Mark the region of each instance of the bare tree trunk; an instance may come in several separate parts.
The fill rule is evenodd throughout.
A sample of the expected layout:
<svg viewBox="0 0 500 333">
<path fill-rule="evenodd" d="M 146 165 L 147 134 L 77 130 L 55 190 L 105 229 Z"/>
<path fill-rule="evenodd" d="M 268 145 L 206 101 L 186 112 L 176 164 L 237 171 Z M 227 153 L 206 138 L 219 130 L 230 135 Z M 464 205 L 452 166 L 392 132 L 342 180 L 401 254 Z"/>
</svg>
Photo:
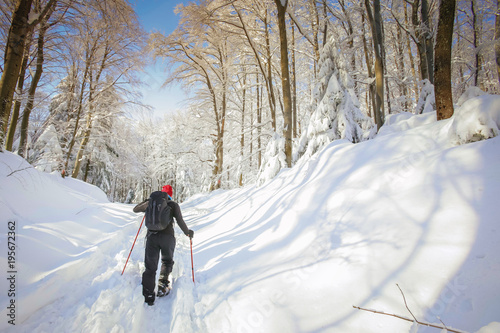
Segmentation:
<svg viewBox="0 0 500 333">
<path fill-rule="evenodd" d="M 22 102 L 21 99 L 24 86 L 24 83 L 29 56 L 30 50 L 30 44 L 27 44 L 24 54 L 23 60 L 21 66 L 18 82 L 17 89 L 17 97 L 14 103 L 14 106 L 6 139 L 6 148 L 8 151 L 12 151 L 15 133 L 17 127 L 17 123 L 19 119 L 19 115 Z M 28 37 L 27 40 L 30 41 L 32 37 Z"/>
<path fill-rule="evenodd" d="M 91 159 L 89 158 L 87 158 L 86 163 L 87 161 L 85 168 L 84 175 L 82 180 L 85 182 L 87 182 L 89 170 L 90 170 Z M 113 181 L 114 185 L 116 185 L 116 180 Z"/>
<path fill-rule="evenodd" d="M 49 27 L 47 21 L 52 13 L 52 9 L 47 16 L 43 19 L 39 33 L 37 47 L 37 57 L 36 70 L 31 82 L 28 94 L 28 98 L 27 103 L 24 110 L 21 125 L 21 132 L 18 153 L 18 155 L 24 157 L 27 150 L 27 142 L 29 122 L 30 115 L 33 109 L 36 90 L 42 74 L 43 73 L 44 53 L 45 34 Z"/>
<path fill-rule="evenodd" d="M 418 15 L 418 9 L 420 0 L 416 0 L 412 2 L 412 21 L 413 29 L 415 30 L 416 40 L 415 42 L 417 47 L 420 63 L 420 79 L 422 80 L 429 79 L 429 72 L 428 68 L 426 46 L 425 41 L 425 37 L 422 31 L 421 26 L 419 22 Z"/>
<path fill-rule="evenodd" d="M 422 21 L 421 28 L 423 36 L 423 41 L 425 46 L 425 50 L 428 75 L 429 75 L 429 81 L 434 84 L 434 73 L 433 75 L 434 67 L 434 43 L 430 25 L 431 23 L 429 17 L 428 0 L 421 0 L 421 17 Z"/>
<path fill-rule="evenodd" d="M 240 157 L 241 161 L 243 161 L 244 155 L 245 135 L 244 133 L 245 127 L 244 128 L 245 123 L 246 93 L 246 83 L 247 79 L 246 68 L 244 70 L 243 82 L 242 87 L 243 85 L 242 98 L 242 108 L 241 123 L 240 144 Z M 239 186 L 243 186 L 243 173 L 241 165 L 240 164 L 239 185 Z"/>
<path fill-rule="evenodd" d="M 409 56 L 410 63 L 412 74 L 414 86 L 414 93 L 416 97 L 418 93 L 417 75 L 416 75 L 414 58 L 411 49 L 410 36 L 407 36 L 406 40 L 408 56 Z M 408 24 L 407 6 L 405 4 L 405 24 Z"/>
<path fill-rule="evenodd" d="M 451 84 L 451 60 L 452 42 L 456 0 L 441 0 L 439 8 L 439 16 L 436 40 L 435 59 L 434 71 L 435 83 L 434 87 L 437 113 L 437 120 L 450 118 L 453 114 L 453 104 Z"/>
<path fill-rule="evenodd" d="M 499 83 L 500 85 L 500 0 L 497 0 L 497 7 L 495 23 L 495 46 L 496 66 Z"/>
<path fill-rule="evenodd" d="M 265 30 L 266 49 L 267 57 L 267 73 L 268 93 L 269 103 L 272 121 L 272 126 L 274 131 L 277 131 L 276 114 L 276 99 L 274 94 L 274 90 L 272 76 L 272 59 L 270 41 L 269 35 L 268 20 L 267 22 L 268 16 L 266 11 L 266 21 L 264 22 L 266 27 Z"/>
<path fill-rule="evenodd" d="M 283 112 L 284 114 L 284 124 L 285 150 L 286 162 L 288 167 L 292 167 L 292 114 L 291 97 L 290 76 L 289 72 L 288 49 L 287 34 L 285 17 L 288 0 L 285 0 L 283 5 L 281 0 L 275 0 L 278 11 L 278 23 L 280 35 L 281 71 L 284 108 Z"/>
<path fill-rule="evenodd" d="M 396 54 L 397 59 L 396 63 L 398 74 L 399 85 L 400 89 L 400 93 L 405 96 L 405 100 L 403 107 L 406 112 L 408 112 L 408 98 L 406 98 L 408 95 L 408 91 L 406 82 L 404 82 L 405 73 L 406 73 L 405 67 L 404 56 L 404 44 L 402 31 L 400 26 L 396 26 L 396 43 L 395 48 L 397 51 L 397 56 Z"/>
<path fill-rule="evenodd" d="M 252 101 L 254 100 L 252 99 L 251 98 L 250 107 L 250 113 L 249 111 L 250 117 L 250 130 L 249 149 L 249 163 L 250 169 L 253 169 L 253 161 L 254 133 L 254 111 L 253 109 L 254 105 Z M 253 90 L 254 89 L 250 89 L 250 94 Z"/>
<path fill-rule="evenodd" d="M 74 146 L 76 142 L 76 138 L 79 128 L 79 124 L 83 110 L 84 98 L 84 94 L 87 80 L 90 69 L 90 60 L 91 59 L 87 58 L 85 71 L 83 76 L 82 81 L 78 103 L 78 107 L 75 119 L 75 123 L 72 134 L 71 138 L 68 144 L 66 159 L 64 167 L 64 171 L 68 169 L 70 158 L 71 160 L 71 154 Z M 90 57 L 90 55 L 87 56 Z"/>
<path fill-rule="evenodd" d="M 77 178 L 79 173 L 81 164 L 83 160 L 83 154 L 90 138 L 91 131 L 92 127 L 92 113 L 90 110 L 87 116 L 87 121 L 86 130 L 84 131 L 83 138 L 80 145 L 76 158 L 75 163 L 72 174 L 72 178 Z"/>
<path fill-rule="evenodd" d="M 482 58 L 479 51 L 480 38 L 481 34 L 481 23 L 476 13 L 476 0 L 471 0 L 472 25 L 473 27 L 473 42 L 475 53 L 474 68 L 475 66 L 474 82 L 474 86 L 478 87 L 484 91 L 484 84 L 483 80 L 479 81 L 479 75 L 483 67 L 482 62 Z"/>
<path fill-rule="evenodd" d="M 340 0 L 339 2 L 347 24 L 347 28 L 348 40 L 347 44 L 352 55 L 351 56 L 351 68 L 353 72 L 355 72 L 356 66 L 356 62 L 354 46 L 354 30 L 351 18 L 345 6 L 344 0 Z M 354 79 L 356 85 L 357 81 L 355 76 Z"/>
<path fill-rule="evenodd" d="M 366 7 L 369 20 L 372 31 L 375 57 L 375 76 L 376 80 L 375 99 L 375 106 L 374 111 L 376 124 L 378 129 L 383 125 L 384 121 L 384 51 L 381 16 L 380 9 L 380 0 L 374 0 L 373 14 L 369 0 L 365 0 L 365 7 Z"/>
<path fill-rule="evenodd" d="M 50 0 L 33 21 L 29 23 L 29 16 L 33 0 L 17 0 L 13 14 L 12 21 L 7 39 L 4 60 L 4 66 L 2 76 L 0 80 L 0 153 L 3 149 L 5 135 L 12 105 L 13 96 L 20 72 L 20 67 L 22 63 L 27 35 L 31 29 L 46 17 L 48 11 L 53 9 L 57 0 Z"/>
<path fill-rule="evenodd" d="M 319 24 L 319 15 L 315 0 L 310 0 L 309 4 L 310 2 L 311 9 L 314 14 L 315 21 L 312 25 L 313 32 L 314 50 L 314 74 L 316 78 L 317 72 L 317 64 L 319 60 L 319 37 L 318 39 L 320 25 Z"/>
<path fill-rule="evenodd" d="M 21 64 L 22 64 L 26 38 L 29 31 L 29 25 L 28 18 L 31 8 L 32 0 L 18 0 L 12 18 L 12 22 L 7 39 L 4 60 L 4 66 L 2 76 L 0 80 L 0 152 L 2 151 L 4 143 L 4 138 L 7 124 L 11 109 L 13 96 L 19 76 Z"/>
<path fill-rule="evenodd" d="M 366 16 L 362 15 L 362 34 L 363 46 L 365 57 L 365 61 L 367 65 L 368 76 L 371 80 L 374 76 L 374 75 L 372 71 L 372 65 L 366 38 L 365 25 L 365 17 Z M 368 109 L 368 114 L 371 118 L 371 107 L 369 106 L 375 107 L 375 85 L 372 83 L 369 84 L 368 95 L 369 101 L 367 101 Z M 375 115 L 373 115 L 374 120 L 375 119 Z"/>
<path fill-rule="evenodd" d="M 97 93 L 97 88 L 99 84 L 101 76 L 106 66 L 111 53 L 111 49 L 107 41 L 104 46 L 104 51 L 95 77 L 95 81 L 93 80 L 92 69 L 90 69 L 89 74 L 89 96 L 88 100 L 89 104 L 89 111 L 87 115 L 87 122 L 86 127 L 75 162 L 75 164 L 72 175 L 73 178 L 77 178 L 79 173 L 82 160 L 86 147 L 89 141 L 92 128 L 92 120 L 95 110 L 95 100 Z"/>
<path fill-rule="evenodd" d="M 296 63 L 295 40 L 294 27 L 292 24 L 292 81 L 292 115 L 293 125 L 292 134 L 293 138 L 297 138 L 299 134 L 297 129 L 298 125 L 297 112 L 297 95 L 296 72 Z"/>
<path fill-rule="evenodd" d="M 257 126 L 258 124 L 257 131 L 257 140 L 258 162 L 258 169 L 260 169 L 262 162 L 262 150 L 261 152 L 262 143 L 262 100 L 261 102 L 262 96 L 262 91 L 260 87 L 259 75 L 257 72 L 256 77 L 257 97 L 256 95 L 257 103 Z"/>
</svg>

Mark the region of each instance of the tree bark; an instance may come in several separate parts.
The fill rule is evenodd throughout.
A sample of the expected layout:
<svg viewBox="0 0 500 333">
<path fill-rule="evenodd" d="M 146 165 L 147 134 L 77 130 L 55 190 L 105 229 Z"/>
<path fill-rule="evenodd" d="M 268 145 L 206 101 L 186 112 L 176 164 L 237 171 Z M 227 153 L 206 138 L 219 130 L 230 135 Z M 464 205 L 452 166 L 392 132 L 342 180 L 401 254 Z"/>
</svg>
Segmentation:
<svg viewBox="0 0 500 333">
<path fill-rule="evenodd" d="M 408 91 L 406 82 L 404 82 L 405 73 L 406 73 L 405 67 L 404 56 L 404 44 L 402 30 L 400 26 L 396 26 L 396 42 L 394 46 L 397 52 L 396 59 L 397 57 L 396 65 L 397 69 L 398 83 L 400 87 L 400 92 L 404 97 L 408 96 Z M 403 107 L 404 111 L 408 111 L 408 102 L 409 98 L 406 98 Z"/>
<path fill-rule="evenodd" d="M 28 17 L 31 9 L 32 0 L 18 0 L 12 17 L 12 21 L 7 40 L 4 61 L 4 67 L 0 83 L 0 152 L 2 151 L 4 143 L 4 138 L 7 124 L 11 109 L 13 96 L 18 79 L 23 58 L 25 42 L 29 29 Z"/>
<path fill-rule="evenodd" d="M 14 107 L 13 109 L 5 145 L 7 150 L 12 152 L 13 146 L 14 138 L 17 126 L 17 123 L 19 119 L 19 115 L 22 102 L 21 101 L 25 78 L 27 66 L 29 58 L 30 49 L 30 45 L 26 45 L 25 53 L 23 59 L 21 66 L 18 82 L 17 89 L 17 97 L 14 103 Z M 33 37 L 28 37 L 29 41 Z"/>
<path fill-rule="evenodd" d="M 295 40 L 294 27 L 292 24 L 292 56 L 291 54 L 292 62 L 292 122 L 293 120 L 292 134 L 293 138 L 297 138 L 300 134 L 298 131 L 297 106 L 297 94 L 296 71 L 296 56 L 295 47 L 296 45 Z"/>
<path fill-rule="evenodd" d="M 497 7 L 495 23 L 495 45 L 496 67 L 499 83 L 500 85 L 500 0 L 497 0 Z"/>
<path fill-rule="evenodd" d="M 421 17 L 422 21 L 421 23 L 422 37 L 425 47 L 425 51 L 428 75 L 429 81 L 434 84 L 434 77 L 433 72 L 434 68 L 434 63 L 433 38 L 430 24 L 428 4 L 427 0 L 421 0 Z"/>
<path fill-rule="evenodd" d="M 272 58 L 270 42 L 268 23 L 267 19 L 268 19 L 267 13 L 266 11 L 265 30 L 266 49 L 267 59 L 267 79 L 266 81 L 268 85 L 268 95 L 270 110 L 272 121 L 272 126 L 274 131 L 277 131 L 276 114 L 276 98 L 274 94 L 274 91 L 272 75 Z"/>
<path fill-rule="evenodd" d="M 353 72 L 353 76 L 356 86 L 357 82 L 355 73 L 356 65 L 356 60 L 355 55 L 356 53 L 354 47 L 354 39 L 355 37 L 354 30 L 351 18 L 347 9 L 345 5 L 344 0 L 339 0 L 339 4 L 345 17 L 347 28 L 345 29 L 348 35 L 347 44 L 351 53 L 351 69 Z"/>
<path fill-rule="evenodd" d="M 280 37 L 281 69 L 284 109 L 283 111 L 284 115 L 284 125 L 285 149 L 286 162 L 289 169 L 292 165 L 292 117 L 291 92 L 289 68 L 288 53 L 288 47 L 285 14 L 288 1 L 286 0 L 283 5 L 281 0 L 275 0 L 278 11 L 278 22 Z"/>
<path fill-rule="evenodd" d="M 246 92 L 247 88 L 246 87 L 247 83 L 247 79 L 246 68 L 244 68 L 243 80 L 242 99 L 241 125 L 240 142 L 240 161 L 243 161 L 244 156 L 245 134 L 245 124 Z M 243 173 L 241 164 L 240 163 L 239 185 L 239 186 L 243 186 Z"/>
<path fill-rule="evenodd" d="M 314 15 L 313 19 L 315 19 L 315 20 L 311 25 L 313 36 L 314 58 L 314 67 L 313 67 L 315 78 L 317 74 L 318 63 L 319 59 L 319 30 L 320 24 L 319 15 L 317 7 L 316 0 L 309 0 L 309 3 L 312 15 Z"/>
<path fill-rule="evenodd" d="M 92 112 L 89 111 L 88 115 L 87 116 L 87 127 L 83 135 L 84 136 L 80 145 L 80 149 L 78 151 L 75 162 L 74 168 L 72 174 L 72 178 L 77 178 L 79 173 L 81 164 L 83 160 L 83 154 L 88 143 L 90 138 L 90 135 L 92 127 Z"/>
<path fill-rule="evenodd" d="M 374 51 L 375 55 L 375 76 L 376 80 L 375 95 L 375 103 L 374 112 L 377 129 L 380 129 L 384 122 L 384 51 L 381 16 L 380 9 L 380 0 L 373 0 L 374 7 L 372 12 L 371 6 L 369 0 L 365 0 L 365 7 L 366 7 L 369 20 L 372 31 Z"/>
<path fill-rule="evenodd" d="M 435 92 L 435 97 L 437 113 L 437 120 L 450 118 L 453 114 L 453 104 L 451 84 L 451 60 L 452 42 L 456 0 L 441 0 L 439 8 L 439 16 L 436 40 L 434 74 L 435 82 L 434 86 Z"/>
<path fill-rule="evenodd" d="M 11 110 L 13 97 L 15 89 L 20 73 L 20 68 L 22 63 L 27 35 L 31 29 L 46 17 L 48 11 L 52 10 L 57 0 L 50 0 L 33 22 L 29 22 L 29 16 L 33 0 L 17 0 L 13 14 L 12 20 L 7 39 L 4 58 L 4 66 L 2 76 L 0 80 L 0 152 L 3 152 L 4 141 Z"/>
<path fill-rule="evenodd" d="M 417 75 L 416 75 L 414 58 L 411 49 L 410 36 L 408 35 L 406 39 L 406 43 L 408 55 L 410 61 L 410 65 L 412 73 L 413 80 L 414 86 L 414 93 L 416 97 L 418 93 Z M 408 24 L 408 19 L 407 6 L 405 6 L 405 12 L 404 10 L 405 18 L 405 24 Z"/>
<path fill-rule="evenodd" d="M 262 162 L 262 149 L 261 151 L 262 145 L 262 103 L 263 105 L 262 98 L 262 91 L 260 87 L 259 73 L 256 73 L 256 85 L 257 113 L 257 140 L 258 162 L 258 168 L 256 169 L 260 169 Z"/>
<path fill-rule="evenodd" d="M 416 44 L 420 62 L 419 68 L 420 70 L 420 80 L 429 79 L 429 72 L 428 68 L 426 47 L 424 34 L 421 30 L 421 25 L 418 18 L 418 9 L 420 0 L 416 0 L 412 2 L 412 24 L 415 31 L 415 36 L 414 40 Z"/>
<path fill-rule="evenodd" d="M 363 46 L 365 57 L 365 61 L 367 66 L 368 78 L 371 80 L 374 76 L 372 69 L 371 57 L 370 57 L 368 45 L 366 38 L 365 23 L 365 15 L 362 15 L 362 36 Z M 368 116 L 372 116 L 370 104 L 374 109 L 375 105 L 375 85 L 370 82 L 368 92 L 370 103 L 367 102 L 368 106 Z M 374 120 L 376 115 L 373 115 Z"/>
<path fill-rule="evenodd" d="M 44 53 L 45 34 L 49 27 L 47 21 L 52 13 L 52 9 L 41 23 L 38 39 L 37 46 L 37 57 L 36 70 L 31 82 L 28 94 L 28 98 L 27 103 L 24 110 L 21 125 L 21 132 L 18 153 L 19 156 L 26 157 L 28 132 L 29 120 L 31 113 L 33 109 L 36 90 L 42 74 L 43 73 Z"/>
<path fill-rule="evenodd" d="M 476 13 L 476 0 L 471 0 L 471 12 L 472 16 L 473 36 L 473 42 L 475 54 L 474 65 L 475 70 L 474 79 L 474 86 L 478 87 L 482 90 L 484 90 L 484 86 L 483 81 L 479 81 L 479 75 L 483 67 L 482 62 L 482 58 L 480 54 L 479 50 L 481 31 L 481 20 Z"/>
</svg>

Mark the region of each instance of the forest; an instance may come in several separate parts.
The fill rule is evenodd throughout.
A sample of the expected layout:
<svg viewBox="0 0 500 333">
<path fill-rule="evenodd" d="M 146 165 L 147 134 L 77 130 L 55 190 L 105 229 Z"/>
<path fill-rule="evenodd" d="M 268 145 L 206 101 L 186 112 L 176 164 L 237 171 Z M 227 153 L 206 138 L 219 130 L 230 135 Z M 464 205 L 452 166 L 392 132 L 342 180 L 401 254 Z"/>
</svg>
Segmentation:
<svg viewBox="0 0 500 333">
<path fill-rule="evenodd" d="M 212 1 L 196 0 L 175 7 L 180 23 L 169 36 L 158 32 L 146 32 L 139 21 L 133 0 L 1 0 L 0 30 L 1 56 L 0 105 L 0 151 L 14 151 L 39 170 L 76 178 L 100 187 L 112 201 L 129 202 L 139 200 L 165 183 L 172 184 L 177 201 L 182 201 L 197 193 L 263 183 L 300 160 L 309 158 L 330 142 L 341 139 L 356 143 L 374 138 L 388 116 L 404 112 L 416 114 L 435 112 L 438 120 L 452 117 L 454 105 L 461 99 L 485 93 L 500 94 L 500 31 L 499 2 L 490 0 L 216 0 Z M 161 118 L 154 116 L 141 94 L 142 72 L 154 60 L 163 60 L 165 86 L 178 85 L 191 93 L 185 108 Z"/>
</svg>

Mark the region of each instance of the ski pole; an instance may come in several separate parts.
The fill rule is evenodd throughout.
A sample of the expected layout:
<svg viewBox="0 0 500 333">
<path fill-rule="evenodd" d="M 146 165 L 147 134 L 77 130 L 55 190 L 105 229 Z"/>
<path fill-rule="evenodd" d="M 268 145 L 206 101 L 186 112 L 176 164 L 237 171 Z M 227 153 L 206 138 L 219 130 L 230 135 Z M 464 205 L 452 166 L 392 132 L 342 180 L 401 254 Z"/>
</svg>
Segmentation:
<svg viewBox="0 0 500 333">
<path fill-rule="evenodd" d="M 145 218 L 145 214 L 142 220 L 141 224 L 134 240 L 132 247 L 130 251 L 127 259 L 123 269 L 121 275 L 123 275 L 125 269 L 131 254 L 133 249 L 138 236 L 143 224 Z"/>
<path fill-rule="evenodd" d="M 194 269 L 193 258 L 192 243 L 192 238 L 190 238 L 190 243 L 191 253 L 191 257 L 192 271 L 192 275 L 193 283 L 195 283 L 194 274 Z"/>
</svg>

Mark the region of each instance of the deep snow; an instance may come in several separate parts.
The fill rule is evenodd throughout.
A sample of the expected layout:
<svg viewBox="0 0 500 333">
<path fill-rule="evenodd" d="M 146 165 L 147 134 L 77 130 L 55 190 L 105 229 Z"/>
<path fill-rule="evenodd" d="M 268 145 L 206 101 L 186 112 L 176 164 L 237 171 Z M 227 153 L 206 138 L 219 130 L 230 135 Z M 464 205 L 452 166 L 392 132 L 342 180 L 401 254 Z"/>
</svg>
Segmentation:
<svg viewBox="0 0 500 333">
<path fill-rule="evenodd" d="M 0 330 L 22 332 L 412 332 L 439 332 L 396 318 L 354 309 L 353 305 L 410 317 L 396 283 L 401 287 L 412 312 L 419 320 L 436 323 L 470 332 L 500 332 L 500 228 L 498 223 L 500 214 L 500 137 L 458 145 L 478 138 L 478 133 L 495 134 L 500 120 L 500 96 L 482 96 L 461 106 L 454 118 L 436 123 L 431 112 L 418 116 L 402 114 L 391 117 L 375 139 L 356 144 L 341 140 L 334 142 L 308 160 L 300 161 L 293 169 L 282 170 L 273 180 L 262 185 L 196 196 L 181 205 L 187 225 L 194 230 L 195 285 L 191 280 L 189 241 L 178 229 L 172 293 L 149 307 L 144 305 L 141 290 L 145 229 L 141 232 L 124 275 L 120 274 L 143 216 L 132 213 L 132 205 L 110 203 L 97 188 L 79 181 L 39 172 L 16 155 L 0 152 L 0 218 L 4 222 L 0 237 L 0 256 L 2 264 Z M 15 220 L 14 298 L 9 296 L 8 224 Z M 15 326 L 8 324 L 11 299 L 15 301 Z M 468 117 L 473 111 L 479 117 Z"/>
</svg>

